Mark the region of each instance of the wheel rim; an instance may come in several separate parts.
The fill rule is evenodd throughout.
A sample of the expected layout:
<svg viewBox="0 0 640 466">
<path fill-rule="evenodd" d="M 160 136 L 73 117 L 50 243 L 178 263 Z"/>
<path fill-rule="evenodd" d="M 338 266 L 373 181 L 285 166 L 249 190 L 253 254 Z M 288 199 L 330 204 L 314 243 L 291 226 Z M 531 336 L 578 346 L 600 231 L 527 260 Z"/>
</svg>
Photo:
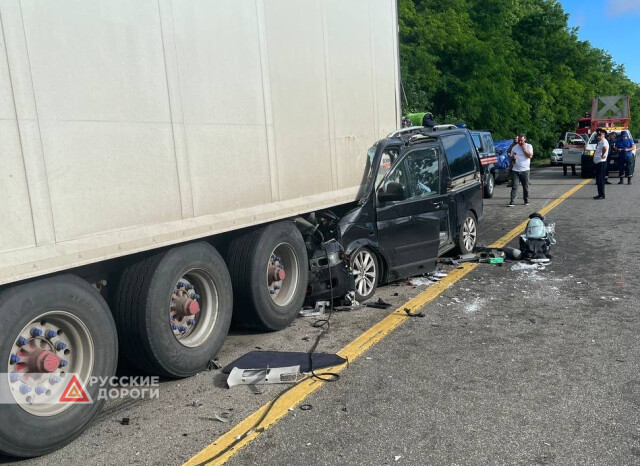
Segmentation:
<svg viewBox="0 0 640 466">
<path fill-rule="evenodd" d="M 476 226 L 475 221 L 472 217 L 467 217 L 464 222 L 462 234 L 463 238 L 463 243 L 467 251 L 471 251 L 475 245 L 477 234 Z"/>
<path fill-rule="evenodd" d="M 286 243 L 280 243 L 274 249 L 270 255 L 266 269 L 266 279 L 268 292 L 273 302 L 279 306 L 287 306 L 295 296 L 298 285 L 299 269 L 299 263 L 295 252 L 292 246 Z"/>
<path fill-rule="evenodd" d="M 69 374 L 77 374 L 81 382 L 87 383 L 93 371 L 95 352 L 90 332 L 80 319 L 67 311 L 55 310 L 41 314 L 24 327 L 13 343 L 8 364 L 9 389 L 14 399 L 24 410 L 33 415 L 45 417 L 56 415 L 69 408 L 74 403 L 57 403 L 57 397 L 52 397 L 52 392 L 57 393 Z"/>
<path fill-rule="evenodd" d="M 376 283 L 376 266 L 375 259 L 369 251 L 365 250 L 359 250 L 352 261 L 353 273 L 355 280 L 355 288 L 361 296 L 368 296 L 375 289 Z"/>
<path fill-rule="evenodd" d="M 192 269 L 183 275 L 177 282 L 173 290 L 170 301 L 169 320 L 170 327 L 176 340 L 185 347 L 198 347 L 207 341 L 215 327 L 219 313 L 219 305 L 218 290 L 212 277 L 203 270 L 199 269 Z"/>
<path fill-rule="evenodd" d="M 490 175 L 489 177 L 488 184 L 488 192 L 491 193 L 493 192 L 494 186 L 494 180 L 493 176 Z"/>
</svg>

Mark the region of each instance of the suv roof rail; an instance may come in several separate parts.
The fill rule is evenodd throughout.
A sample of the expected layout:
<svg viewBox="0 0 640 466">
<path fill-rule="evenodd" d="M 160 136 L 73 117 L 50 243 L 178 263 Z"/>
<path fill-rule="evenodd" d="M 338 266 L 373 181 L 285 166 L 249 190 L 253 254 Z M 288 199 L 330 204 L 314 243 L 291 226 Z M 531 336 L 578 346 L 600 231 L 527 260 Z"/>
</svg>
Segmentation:
<svg viewBox="0 0 640 466">
<path fill-rule="evenodd" d="M 401 135 L 412 133 L 415 133 L 423 131 L 426 128 L 422 126 L 411 126 L 413 127 L 408 127 L 397 130 L 392 132 L 387 135 L 387 138 L 391 138 L 400 136 Z"/>
</svg>

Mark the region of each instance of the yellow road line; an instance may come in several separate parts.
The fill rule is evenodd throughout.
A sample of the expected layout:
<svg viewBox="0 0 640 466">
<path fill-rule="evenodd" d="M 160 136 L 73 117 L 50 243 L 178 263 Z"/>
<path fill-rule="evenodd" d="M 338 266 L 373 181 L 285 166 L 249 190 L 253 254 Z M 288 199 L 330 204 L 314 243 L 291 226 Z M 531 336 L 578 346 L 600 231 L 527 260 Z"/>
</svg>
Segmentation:
<svg viewBox="0 0 640 466">
<path fill-rule="evenodd" d="M 253 430 L 247 436 L 241 437 L 252 428 L 270 406 L 271 402 L 264 405 L 185 463 L 185 466 L 194 466 L 199 464 L 220 465 L 224 463 L 240 449 L 253 440 L 262 432 L 274 424 L 288 413 L 289 409 L 295 407 L 325 383 L 314 378 L 307 378 L 284 394 L 271 408 L 259 427 L 259 431 Z M 406 307 L 412 311 L 418 310 L 433 300 L 448 288 L 477 267 L 478 263 L 465 263 L 452 271 L 444 278 L 398 308 L 344 347 L 338 354 L 352 362 L 358 358 L 402 323 L 409 318 L 404 310 Z M 584 180 L 539 211 L 544 216 L 591 180 Z M 496 248 L 503 247 L 520 234 L 526 226 L 527 219 L 490 246 Z M 345 369 L 346 365 L 326 369 L 334 373 L 338 373 Z"/>
</svg>

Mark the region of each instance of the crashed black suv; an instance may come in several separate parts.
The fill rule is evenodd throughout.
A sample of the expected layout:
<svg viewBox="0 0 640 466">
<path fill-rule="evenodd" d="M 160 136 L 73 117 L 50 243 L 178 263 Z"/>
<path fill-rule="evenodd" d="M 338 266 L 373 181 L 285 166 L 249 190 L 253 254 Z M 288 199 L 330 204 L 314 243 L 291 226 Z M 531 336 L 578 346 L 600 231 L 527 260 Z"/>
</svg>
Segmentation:
<svg viewBox="0 0 640 466">
<path fill-rule="evenodd" d="M 362 301 L 372 296 L 379 283 L 402 278 L 434 270 L 438 256 L 454 248 L 463 253 L 471 252 L 476 245 L 478 225 L 483 220 L 483 204 L 479 162 L 470 133 L 465 129 L 456 129 L 414 127 L 398 131 L 377 142 L 368 152 L 367 174 L 360 190 L 357 208 L 351 206 L 338 214 L 341 241 L 353 267 L 356 285 L 356 299 Z"/>
</svg>

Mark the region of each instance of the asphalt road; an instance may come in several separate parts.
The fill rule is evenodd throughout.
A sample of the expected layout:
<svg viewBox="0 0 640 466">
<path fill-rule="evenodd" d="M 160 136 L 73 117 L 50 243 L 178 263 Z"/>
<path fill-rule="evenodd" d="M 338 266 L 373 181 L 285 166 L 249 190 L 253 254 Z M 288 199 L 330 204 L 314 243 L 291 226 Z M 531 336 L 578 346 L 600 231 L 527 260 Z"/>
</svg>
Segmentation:
<svg viewBox="0 0 640 466">
<path fill-rule="evenodd" d="M 640 351 L 637 272 L 639 268 L 637 204 L 640 198 L 639 184 L 607 186 L 607 200 L 595 201 L 596 188 L 591 183 L 576 192 L 547 216 L 556 223 L 557 241 L 553 261 L 542 269 L 519 269 L 522 264 L 480 265 L 424 307 L 425 318 L 410 318 L 343 371 L 338 382 L 326 384 L 303 401 L 313 407 L 306 411 L 295 408 L 231 458 L 228 465 L 274 465 L 403 464 L 412 465 L 545 464 L 640 465 Z M 181 464 L 281 392 L 282 386 L 268 386 L 260 396 L 243 387 L 225 388 L 225 376 L 213 370 L 185 380 L 162 382 L 159 400 L 112 400 L 83 436 L 56 453 L 19 464 Z M 480 245 L 493 242 L 582 180 L 563 176 L 561 167 L 546 167 L 533 172 L 531 205 L 507 208 L 509 188 L 497 185 L 494 198 L 486 201 Z M 223 365 L 254 348 L 307 352 L 318 332 L 307 319 L 299 319 L 283 332 L 264 334 L 232 333 L 219 356 Z M 331 330 L 321 341 L 318 351 L 336 352 L 392 311 L 369 309 L 333 314 Z M 425 289 L 402 283 L 380 289 L 379 296 L 398 307 Z M 228 424 L 214 420 L 223 412 L 231 414 Z M 123 416 L 132 419 L 129 426 L 119 424 Z"/>
</svg>

